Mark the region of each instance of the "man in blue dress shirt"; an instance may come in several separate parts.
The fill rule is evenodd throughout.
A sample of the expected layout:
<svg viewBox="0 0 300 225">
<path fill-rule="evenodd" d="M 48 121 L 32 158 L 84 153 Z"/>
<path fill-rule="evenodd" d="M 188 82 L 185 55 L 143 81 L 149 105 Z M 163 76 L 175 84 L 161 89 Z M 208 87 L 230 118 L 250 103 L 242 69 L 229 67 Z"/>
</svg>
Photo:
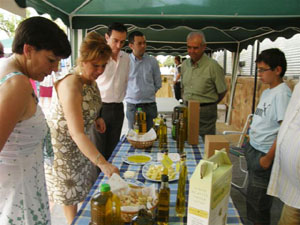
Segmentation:
<svg viewBox="0 0 300 225">
<path fill-rule="evenodd" d="M 127 108 L 126 115 L 128 122 L 129 129 L 132 129 L 133 127 L 135 117 L 134 116 L 138 108 L 142 108 L 143 111 L 146 112 L 147 127 L 147 131 L 153 127 L 153 119 L 157 117 L 157 106 L 155 100 L 155 95 L 161 86 L 161 75 L 159 66 L 157 60 L 153 57 L 145 53 L 146 47 L 146 39 L 143 33 L 135 31 L 130 34 L 128 38 L 129 46 L 132 50 L 132 52 L 129 57 L 130 57 L 130 65 L 129 78 L 128 82 L 126 95 L 125 100 L 127 104 Z"/>
</svg>

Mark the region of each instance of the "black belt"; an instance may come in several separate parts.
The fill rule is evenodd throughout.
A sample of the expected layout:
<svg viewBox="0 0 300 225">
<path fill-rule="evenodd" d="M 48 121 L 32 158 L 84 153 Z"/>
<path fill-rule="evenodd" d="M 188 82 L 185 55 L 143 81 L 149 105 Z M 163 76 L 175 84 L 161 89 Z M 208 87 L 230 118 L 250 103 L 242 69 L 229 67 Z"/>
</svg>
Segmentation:
<svg viewBox="0 0 300 225">
<path fill-rule="evenodd" d="M 152 103 L 142 103 L 136 104 L 128 103 L 134 105 L 137 107 L 143 107 L 157 104 L 154 102 L 150 102 Z"/>
<path fill-rule="evenodd" d="M 217 104 L 217 102 L 213 102 L 211 103 L 200 103 L 200 106 L 204 106 L 213 105 Z"/>
<path fill-rule="evenodd" d="M 117 105 L 124 104 L 122 102 L 120 103 L 111 102 L 111 103 L 102 102 L 103 105 Z"/>
</svg>

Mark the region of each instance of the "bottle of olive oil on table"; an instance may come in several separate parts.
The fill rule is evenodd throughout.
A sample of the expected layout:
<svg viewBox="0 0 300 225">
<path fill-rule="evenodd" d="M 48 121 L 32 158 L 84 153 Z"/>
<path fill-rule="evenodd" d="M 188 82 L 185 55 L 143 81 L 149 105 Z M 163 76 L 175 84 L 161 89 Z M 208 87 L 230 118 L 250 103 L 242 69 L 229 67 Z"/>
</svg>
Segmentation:
<svg viewBox="0 0 300 225">
<path fill-rule="evenodd" d="M 185 206 L 186 198 L 185 194 L 187 175 L 186 156 L 186 154 L 181 154 L 180 158 L 180 168 L 179 170 L 180 172 L 177 191 L 176 208 L 176 216 L 180 217 L 184 217 L 185 215 Z"/>
<path fill-rule="evenodd" d="M 112 195 L 112 225 L 122 225 L 124 224 L 121 218 L 121 203 L 120 199 L 117 195 L 113 194 Z"/>
<path fill-rule="evenodd" d="M 105 225 L 112 224 L 112 193 L 110 190 L 110 185 L 108 184 L 102 184 L 100 188 L 100 192 L 95 195 L 91 200 L 91 225 Z"/>
<path fill-rule="evenodd" d="M 161 118 L 160 124 L 159 127 L 159 148 L 162 149 L 166 149 L 167 147 L 167 130 L 166 119 Z"/>
<path fill-rule="evenodd" d="M 135 116 L 135 120 L 137 120 L 139 127 L 139 134 L 145 134 L 147 131 L 146 115 L 146 113 L 142 110 L 143 109 L 139 107 L 137 111 L 136 112 Z"/>
<path fill-rule="evenodd" d="M 121 220 L 120 202 L 119 198 L 110 191 L 110 185 L 108 184 L 102 184 L 100 188 L 100 192 L 95 195 L 91 200 L 91 220 L 90 225 L 119 225 L 124 223 Z"/>
<path fill-rule="evenodd" d="M 159 191 L 157 209 L 157 224 L 160 225 L 168 225 L 169 219 L 169 213 L 170 195 L 170 190 L 168 182 L 168 176 L 166 175 L 162 175 L 161 177 L 162 183 L 161 181 L 161 186 Z"/>
<path fill-rule="evenodd" d="M 184 145 L 186 138 L 186 132 L 187 134 L 186 129 L 187 131 L 186 127 L 186 123 L 185 120 L 182 113 L 181 115 L 180 113 L 180 116 L 178 125 L 177 138 L 176 136 L 177 140 L 177 150 L 179 154 L 182 154 L 184 151 Z"/>
</svg>

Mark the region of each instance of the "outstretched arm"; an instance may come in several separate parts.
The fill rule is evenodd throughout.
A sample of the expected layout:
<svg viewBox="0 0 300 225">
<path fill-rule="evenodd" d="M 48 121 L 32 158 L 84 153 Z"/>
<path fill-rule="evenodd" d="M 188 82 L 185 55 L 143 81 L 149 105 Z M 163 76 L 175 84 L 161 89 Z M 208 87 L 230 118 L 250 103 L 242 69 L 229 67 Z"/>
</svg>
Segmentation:
<svg viewBox="0 0 300 225">
<path fill-rule="evenodd" d="M 82 85 L 78 78 L 75 76 L 70 75 L 63 80 L 56 86 L 58 94 L 59 100 L 61 102 L 69 131 L 72 138 L 77 145 L 81 152 L 91 161 L 99 167 L 106 176 L 110 177 L 114 173 L 119 173 L 118 168 L 111 164 L 107 162 L 87 136 L 84 132 L 84 122 L 82 112 L 82 94 L 81 96 Z"/>
</svg>

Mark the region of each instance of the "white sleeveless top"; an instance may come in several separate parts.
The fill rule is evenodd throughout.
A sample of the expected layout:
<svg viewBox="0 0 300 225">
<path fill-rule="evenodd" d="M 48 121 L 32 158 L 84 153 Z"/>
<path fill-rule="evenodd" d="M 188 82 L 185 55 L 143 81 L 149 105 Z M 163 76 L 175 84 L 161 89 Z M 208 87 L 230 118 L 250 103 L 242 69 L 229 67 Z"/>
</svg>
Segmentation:
<svg viewBox="0 0 300 225">
<path fill-rule="evenodd" d="M 0 225 L 7 225 L 12 224 L 21 225 L 31 225 L 40 224 L 47 225 L 51 224 L 45 179 L 43 161 L 42 143 L 47 131 L 46 122 L 41 108 L 37 105 L 36 113 L 29 119 L 17 123 L 12 133 L 11 133 L 0 154 Z M 0 85 L 6 80 L 15 75 L 23 75 L 22 73 L 16 72 L 9 74 L 0 81 Z"/>
</svg>

